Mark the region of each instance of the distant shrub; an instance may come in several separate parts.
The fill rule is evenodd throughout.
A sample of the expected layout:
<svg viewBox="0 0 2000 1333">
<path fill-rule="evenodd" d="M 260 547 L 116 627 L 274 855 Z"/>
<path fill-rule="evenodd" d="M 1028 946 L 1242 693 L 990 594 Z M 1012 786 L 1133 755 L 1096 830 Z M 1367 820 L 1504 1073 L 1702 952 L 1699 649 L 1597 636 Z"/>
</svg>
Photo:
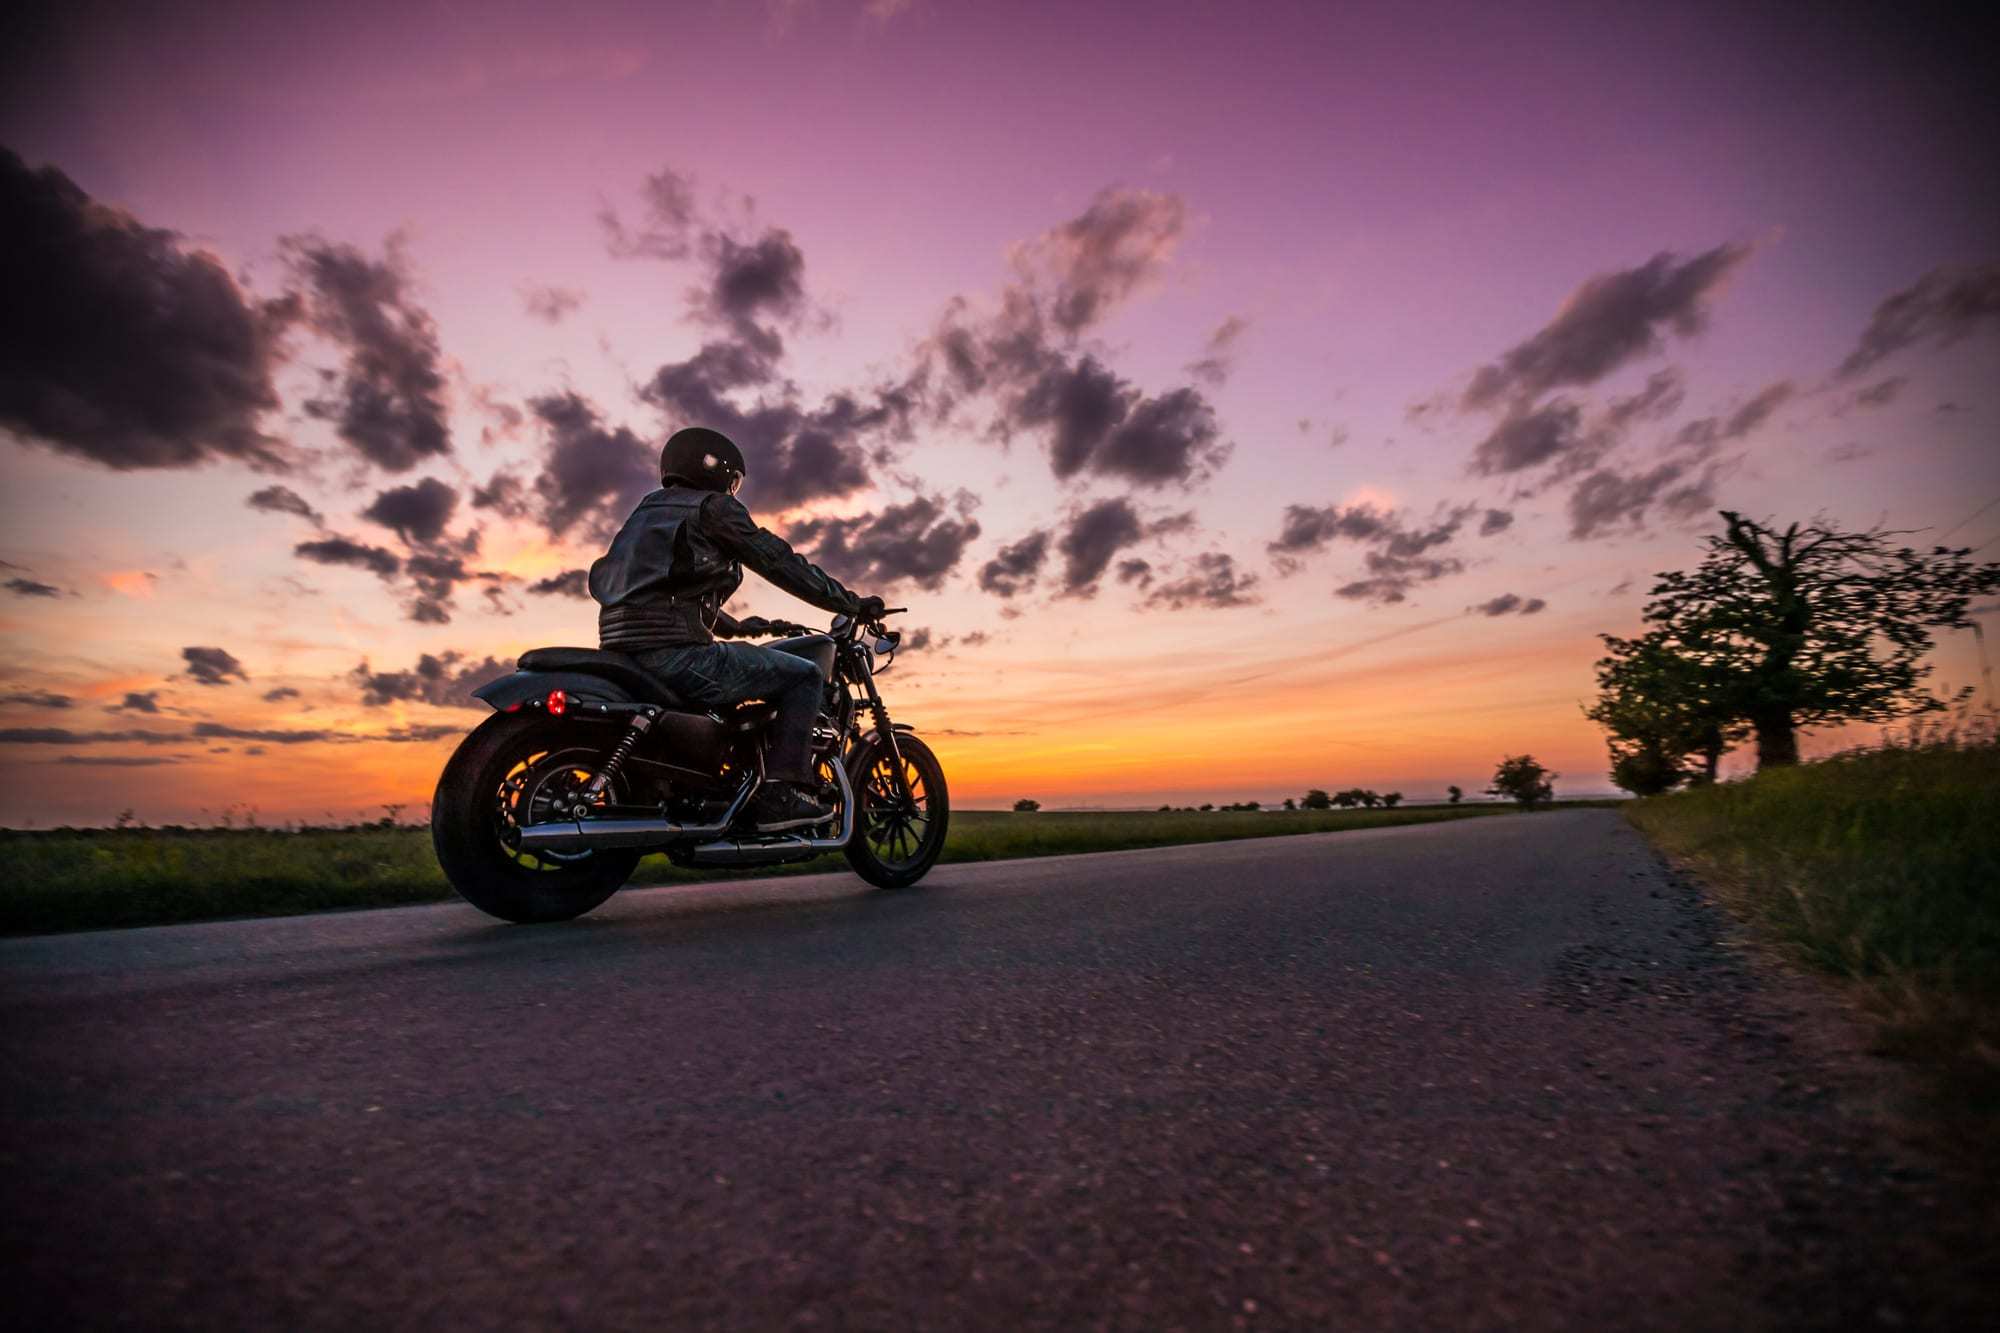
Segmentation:
<svg viewBox="0 0 2000 1333">
<path fill-rule="evenodd" d="M 1041 807 L 1040 802 L 1030 798 L 1023 798 L 1016 801 L 1013 806 L 1014 813 L 1032 813 L 1038 811 Z"/>
</svg>

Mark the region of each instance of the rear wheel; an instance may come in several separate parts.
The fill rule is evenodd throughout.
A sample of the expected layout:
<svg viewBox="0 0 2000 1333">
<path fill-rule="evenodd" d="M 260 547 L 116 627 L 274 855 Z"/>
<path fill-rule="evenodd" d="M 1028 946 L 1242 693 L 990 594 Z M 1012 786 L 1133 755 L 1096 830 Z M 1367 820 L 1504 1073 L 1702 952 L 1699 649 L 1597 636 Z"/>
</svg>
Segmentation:
<svg viewBox="0 0 2000 1333">
<path fill-rule="evenodd" d="M 573 852 L 525 852 L 519 848 L 519 827 L 558 817 L 557 808 L 571 805 L 603 759 L 601 748 L 584 742 L 587 730 L 546 718 L 496 713 L 464 740 L 445 768 L 434 795 L 431 819 L 434 847 L 444 873 L 458 893 L 477 908 L 503 920 L 524 924 L 568 920 L 595 909 L 629 878 L 641 855 L 638 851 L 596 849 Z"/>
<path fill-rule="evenodd" d="M 895 779 L 898 760 L 881 741 L 873 742 L 863 756 L 862 767 L 854 783 L 857 806 L 855 832 L 844 853 L 856 873 L 871 884 L 884 888 L 904 888 L 921 880 L 943 851 L 949 815 L 948 791 L 940 763 L 924 742 L 904 732 L 894 736 L 907 786 L 907 797 Z"/>
</svg>

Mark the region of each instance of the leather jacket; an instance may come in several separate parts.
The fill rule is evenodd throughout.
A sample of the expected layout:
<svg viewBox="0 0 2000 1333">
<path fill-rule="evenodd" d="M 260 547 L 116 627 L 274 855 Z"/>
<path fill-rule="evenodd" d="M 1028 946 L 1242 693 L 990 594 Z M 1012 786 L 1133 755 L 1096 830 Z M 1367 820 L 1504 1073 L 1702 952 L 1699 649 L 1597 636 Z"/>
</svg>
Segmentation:
<svg viewBox="0 0 2000 1333">
<path fill-rule="evenodd" d="M 714 642 L 716 636 L 734 637 L 738 625 L 720 609 L 741 583 L 745 565 L 785 591 L 821 609 L 850 615 L 858 611 L 859 597 L 795 551 L 783 539 L 756 524 L 745 507 L 731 495 L 675 485 L 654 491 L 642 499 L 589 573 L 588 589 L 599 605 L 600 646 L 629 654 L 657 648 Z"/>
</svg>

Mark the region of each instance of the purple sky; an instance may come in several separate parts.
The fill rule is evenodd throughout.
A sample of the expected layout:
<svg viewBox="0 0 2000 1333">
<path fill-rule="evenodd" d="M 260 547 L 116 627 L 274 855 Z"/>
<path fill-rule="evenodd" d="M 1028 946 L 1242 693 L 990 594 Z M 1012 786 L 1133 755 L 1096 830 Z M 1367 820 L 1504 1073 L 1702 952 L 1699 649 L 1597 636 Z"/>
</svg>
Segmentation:
<svg viewBox="0 0 2000 1333">
<path fill-rule="evenodd" d="M 0 799 L 0 822 L 186 817 L 241 801 L 276 819 L 423 800 L 466 710 L 451 703 L 455 677 L 539 643 L 592 641 L 590 603 L 535 585 L 587 564 L 665 431 L 724 410 L 741 417 L 759 512 L 857 583 L 908 602 L 934 642 L 891 676 L 900 712 L 937 734 L 963 804 L 1273 798 L 1311 786 L 1480 787 L 1502 751 L 1533 750 L 1580 790 L 1604 787 L 1602 741 L 1580 716 L 1600 633 L 1633 629 L 1650 571 L 1690 564 L 1716 510 L 1922 529 L 1976 546 L 2000 536 L 2000 251 L 1993 123 L 1964 34 L 1909 7 L 1191 4 L 816 3 L 635 5 L 81 5 L 15 20 L 0 96 L 11 276 L 37 293 L 16 305 L 0 412 L 6 753 L 38 775 Z M 1939 650 L 1940 681 L 1976 682 L 1977 646 L 1960 634 Z M 149 307 L 132 295 L 147 263 L 195 275 Z M 220 647 L 240 669 L 206 681 L 188 647 Z M 221 302 L 239 337 L 206 343 Z"/>
</svg>

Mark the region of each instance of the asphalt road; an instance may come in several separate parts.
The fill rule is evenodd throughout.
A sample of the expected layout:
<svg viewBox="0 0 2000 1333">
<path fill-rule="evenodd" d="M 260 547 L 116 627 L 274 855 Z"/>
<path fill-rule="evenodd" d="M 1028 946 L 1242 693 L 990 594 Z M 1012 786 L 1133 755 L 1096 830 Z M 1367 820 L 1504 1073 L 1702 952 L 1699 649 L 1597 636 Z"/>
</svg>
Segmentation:
<svg viewBox="0 0 2000 1333">
<path fill-rule="evenodd" d="M 1955 1184 L 1887 1140 L 1816 1041 L 1793 993 L 1718 940 L 1719 921 L 1610 810 L 939 869 L 920 891 L 881 895 L 843 874 L 633 892 L 569 927 L 505 928 L 460 905 L 0 941 L 5 1287 L 12 1311 L 92 1326 L 753 1328 L 1294 1327 L 1760 1328 L 1950 1325 L 1982 1294 Z"/>
</svg>

